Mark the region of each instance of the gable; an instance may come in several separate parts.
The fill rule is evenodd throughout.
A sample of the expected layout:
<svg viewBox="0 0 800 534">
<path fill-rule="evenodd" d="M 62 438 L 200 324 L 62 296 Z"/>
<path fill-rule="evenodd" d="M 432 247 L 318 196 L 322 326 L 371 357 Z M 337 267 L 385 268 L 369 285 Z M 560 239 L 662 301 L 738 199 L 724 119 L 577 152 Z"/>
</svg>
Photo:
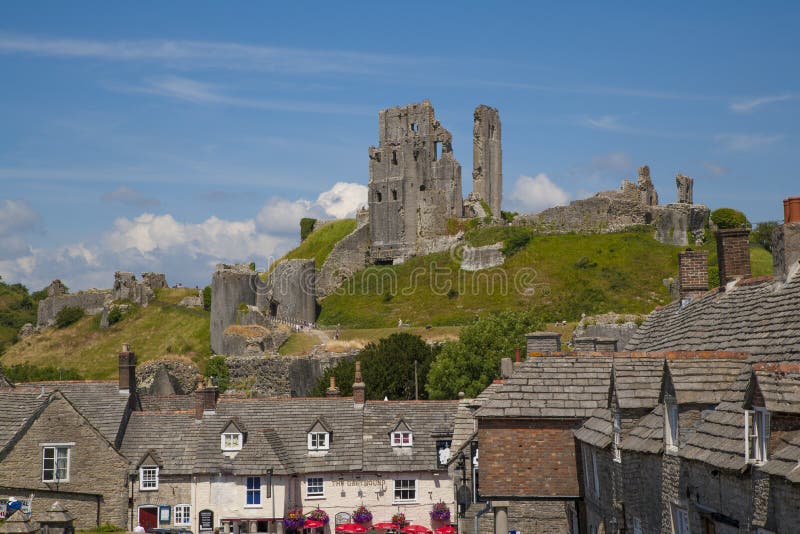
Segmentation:
<svg viewBox="0 0 800 534">
<path fill-rule="evenodd" d="M 406 423 L 404 419 L 400 419 L 394 426 L 389 433 L 400 432 L 413 432 L 410 426 Z"/>
<path fill-rule="evenodd" d="M 331 433 L 329 427 L 326 422 L 323 418 L 317 418 L 310 428 L 307 431 L 307 433 Z"/>
<path fill-rule="evenodd" d="M 238 434 L 245 434 L 245 431 L 243 429 L 244 425 L 239 421 L 235 419 L 231 419 L 223 428 L 221 434 L 237 433 Z"/>
<path fill-rule="evenodd" d="M 152 466 L 163 467 L 163 463 L 155 452 L 155 451 L 150 450 L 143 456 L 136 466 L 138 468 L 144 466 Z"/>
</svg>

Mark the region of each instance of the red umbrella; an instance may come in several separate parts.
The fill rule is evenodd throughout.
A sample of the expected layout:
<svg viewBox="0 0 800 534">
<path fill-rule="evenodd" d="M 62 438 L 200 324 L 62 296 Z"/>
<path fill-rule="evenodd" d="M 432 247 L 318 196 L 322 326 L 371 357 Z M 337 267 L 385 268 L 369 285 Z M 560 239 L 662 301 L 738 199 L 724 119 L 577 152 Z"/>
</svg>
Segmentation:
<svg viewBox="0 0 800 534">
<path fill-rule="evenodd" d="M 425 526 L 419 525 L 409 525 L 400 530 L 404 533 L 415 534 L 433 534 L 431 530 Z"/>
<path fill-rule="evenodd" d="M 342 524 L 335 527 L 335 532 L 352 533 L 363 533 L 367 532 L 366 528 L 360 524 L 352 523 L 348 523 L 346 524 Z"/>
<path fill-rule="evenodd" d="M 383 530 L 394 529 L 392 530 L 397 530 L 401 527 L 399 525 L 389 522 L 382 522 L 373 525 L 374 528 Z"/>
<path fill-rule="evenodd" d="M 306 519 L 303 525 L 303 528 L 307 529 L 320 528 L 324 527 L 325 523 L 321 521 L 314 519 Z"/>
<path fill-rule="evenodd" d="M 457 534 L 457 529 L 451 525 L 446 525 L 448 526 L 443 526 L 438 528 L 434 530 L 435 534 Z"/>
</svg>

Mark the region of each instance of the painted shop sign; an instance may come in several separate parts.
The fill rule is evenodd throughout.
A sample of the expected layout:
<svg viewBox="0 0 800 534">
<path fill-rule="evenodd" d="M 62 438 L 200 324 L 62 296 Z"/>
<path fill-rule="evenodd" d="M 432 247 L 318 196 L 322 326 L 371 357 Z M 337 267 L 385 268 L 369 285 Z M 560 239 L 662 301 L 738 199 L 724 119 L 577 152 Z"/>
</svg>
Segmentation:
<svg viewBox="0 0 800 534">
<path fill-rule="evenodd" d="M 330 483 L 334 486 L 343 487 L 345 486 L 352 487 L 365 487 L 372 486 L 379 487 L 382 489 L 386 489 L 386 480 L 382 479 L 370 479 L 366 480 L 335 480 Z"/>
<path fill-rule="evenodd" d="M 214 526 L 214 516 L 213 511 L 205 509 L 199 512 L 199 522 L 200 530 L 213 530 Z"/>
</svg>

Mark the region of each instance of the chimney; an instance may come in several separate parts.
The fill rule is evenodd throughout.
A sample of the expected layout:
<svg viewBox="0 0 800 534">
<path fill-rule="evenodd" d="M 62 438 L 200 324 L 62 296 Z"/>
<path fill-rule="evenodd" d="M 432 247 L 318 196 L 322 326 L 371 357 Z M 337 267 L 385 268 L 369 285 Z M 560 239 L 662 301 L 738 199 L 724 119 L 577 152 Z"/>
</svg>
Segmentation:
<svg viewBox="0 0 800 534">
<path fill-rule="evenodd" d="M 335 382 L 335 376 L 331 374 L 330 379 L 330 385 L 328 389 L 327 387 L 326 394 L 327 397 L 339 397 L 340 391 Z"/>
<path fill-rule="evenodd" d="M 502 358 L 500 364 L 500 379 L 506 379 L 510 378 L 513 373 L 513 366 L 512 362 L 510 358 Z"/>
<path fill-rule="evenodd" d="M 773 272 L 775 280 L 786 281 L 796 270 L 800 256 L 800 197 L 791 197 L 784 200 L 784 223 L 775 229 L 772 236 Z"/>
<path fill-rule="evenodd" d="M 716 233 L 718 260 L 720 280 L 720 287 L 724 289 L 727 283 L 737 279 L 751 277 L 749 238 L 750 230 L 745 228 L 730 228 L 728 229 L 719 229 Z"/>
<path fill-rule="evenodd" d="M 596 337 L 594 340 L 595 347 L 595 351 L 604 352 L 617 352 L 617 348 L 618 340 L 614 338 L 606 337 Z"/>
<path fill-rule="evenodd" d="M 215 413 L 217 401 L 219 394 L 219 389 L 211 383 L 210 377 L 205 385 L 202 381 L 198 382 L 197 388 L 194 394 L 195 396 L 195 417 L 198 421 L 203 419 L 204 414 L 211 414 Z"/>
<path fill-rule="evenodd" d="M 517 364 L 521 363 L 521 350 L 518 346 L 516 349 L 515 347 L 515 364 Z"/>
<path fill-rule="evenodd" d="M 527 353 L 530 355 L 532 353 L 540 353 L 559 352 L 561 349 L 561 334 L 556 332 L 534 332 L 526 334 Z"/>
<path fill-rule="evenodd" d="M 135 391 L 136 387 L 136 375 L 135 371 L 136 365 L 136 357 L 134 352 L 130 351 L 130 347 L 128 343 L 124 343 L 119 354 L 119 393 L 128 395 Z"/>
<path fill-rule="evenodd" d="M 678 254 L 679 274 L 678 279 L 680 299 L 692 297 L 709 290 L 708 267 L 708 252 L 700 250 L 698 251 L 688 249 Z"/>
<path fill-rule="evenodd" d="M 362 379 L 360 360 L 355 362 L 355 377 L 353 387 L 353 402 L 356 407 L 362 407 L 365 403 L 366 397 L 365 390 L 366 386 Z"/>
</svg>

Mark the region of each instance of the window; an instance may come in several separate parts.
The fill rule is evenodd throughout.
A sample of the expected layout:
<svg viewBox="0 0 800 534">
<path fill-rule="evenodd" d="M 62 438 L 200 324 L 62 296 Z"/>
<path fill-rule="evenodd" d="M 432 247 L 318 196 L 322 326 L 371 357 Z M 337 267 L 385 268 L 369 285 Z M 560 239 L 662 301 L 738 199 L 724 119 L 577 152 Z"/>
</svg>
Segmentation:
<svg viewBox="0 0 800 534">
<path fill-rule="evenodd" d="M 434 143 L 434 161 L 438 161 L 440 159 L 441 155 L 442 147 L 441 142 L 438 141 Z"/>
<path fill-rule="evenodd" d="M 413 445 L 413 437 L 412 432 L 408 431 L 393 431 L 391 437 L 391 445 L 394 447 L 409 447 Z"/>
<path fill-rule="evenodd" d="M 320 498 L 324 496 L 324 481 L 322 477 L 310 477 L 306 479 L 306 494 L 307 498 Z"/>
<path fill-rule="evenodd" d="M 400 479 L 394 481 L 394 502 L 412 502 L 416 501 L 416 480 L 398 480 Z"/>
<path fill-rule="evenodd" d="M 598 475 L 596 450 L 593 448 L 589 449 L 587 445 L 583 450 L 584 476 L 584 480 L 587 493 L 595 496 L 595 497 L 599 496 L 599 479 Z"/>
<path fill-rule="evenodd" d="M 756 408 L 753 410 L 745 410 L 744 414 L 745 424 L 745 457 L 747 462 L 756 463 L 762 463 L 767 461 L 768 457 L 767 452 L 767 448 L 770 431 L 770 423 L 771 417 L 769 412 L 762 408 Z"/>
<path fill-rule="evenodd" d="M 69 457 L 70 449 L 66 446 L 45 446 L 43 449 L 43 459 L 42 482 L 67 482 L 69 479 Z"/>
<path fill-rule="evenodd" d="M 397 165 L 398 164 L 397 153 L 398 152 L 394 151 L 392 153 L 392 163 L 393 165 Z"/>
<path fill-rule="evenodd" d="M 679 430 L 678 407 L 674 399 L 670 396 L 665 396 L 664 415 L 664 431 L 665 447 L 667 452 L 677 452 L 678 448 Z"/>
<path fill-rule="evenodd" d="M 641 522 L 640 522 L 639 518 L 634 517 L 632 520 L 632 526 L 633 534 L 642 534 Z"/>
<path fill-rule="evenodd" d="M 418 127 L 416 123 L 411 123 L 410 127 L 412 132 L 418 132 Z"/>
<path fill-rule="evenodd" d="M 613 433 L 612 452 L 614 461 L 620 463 L 621 461 L 621 452 L 619 447 L 621 440 L 621 417 L 618 411 L 614 414 L 613 427 Z"/>
<path fill-rule="evenodd" d="M 382 200 L 382 193 L 380 192 L 376 192 L 376 198 L 377 202 L 381 202 Z"/>
<path fill-rule="evenodd" d="M 246 506 L 261 506 L 261 476 L 248 476 L 246 480 Z"/>
<path fill-rule="evenodd" d="M 329 450 L 329 433 L 325 432 L 308 432 L 308 450 Z"/>
<path fill-rule="evenodd" d="M 140 490 L 144 491 L 157 490 L 159 481 L 159 468 L 156 466 L 142 466 L 140 469 Z"/>
<path fill-rule="evenodd" d="M 690 534 L 688 511 L 685 509 L 673 504 L 672 507 L 672 526 L 674 534 Z"/>
<path fill-rule="evenodd" d="M 223 433 L 221 436 L 221 447 L 223 451 L 234 451 L 242 449 L 242 433 L 228 432 L 230 433 Z"/>
<path fill-rule="evenodd" d="M 179 504 L 174 507 L 174 525 L 189 525 L 191 522 L 191 506 L 187 504 Z"/>
<path fill-rule="evenodd" d="M 392 195 L 392 200 L 396 201 L 398 197 L 397 192 L 397 190 L 393 190 L 391 191 Z"/>
</svg>

